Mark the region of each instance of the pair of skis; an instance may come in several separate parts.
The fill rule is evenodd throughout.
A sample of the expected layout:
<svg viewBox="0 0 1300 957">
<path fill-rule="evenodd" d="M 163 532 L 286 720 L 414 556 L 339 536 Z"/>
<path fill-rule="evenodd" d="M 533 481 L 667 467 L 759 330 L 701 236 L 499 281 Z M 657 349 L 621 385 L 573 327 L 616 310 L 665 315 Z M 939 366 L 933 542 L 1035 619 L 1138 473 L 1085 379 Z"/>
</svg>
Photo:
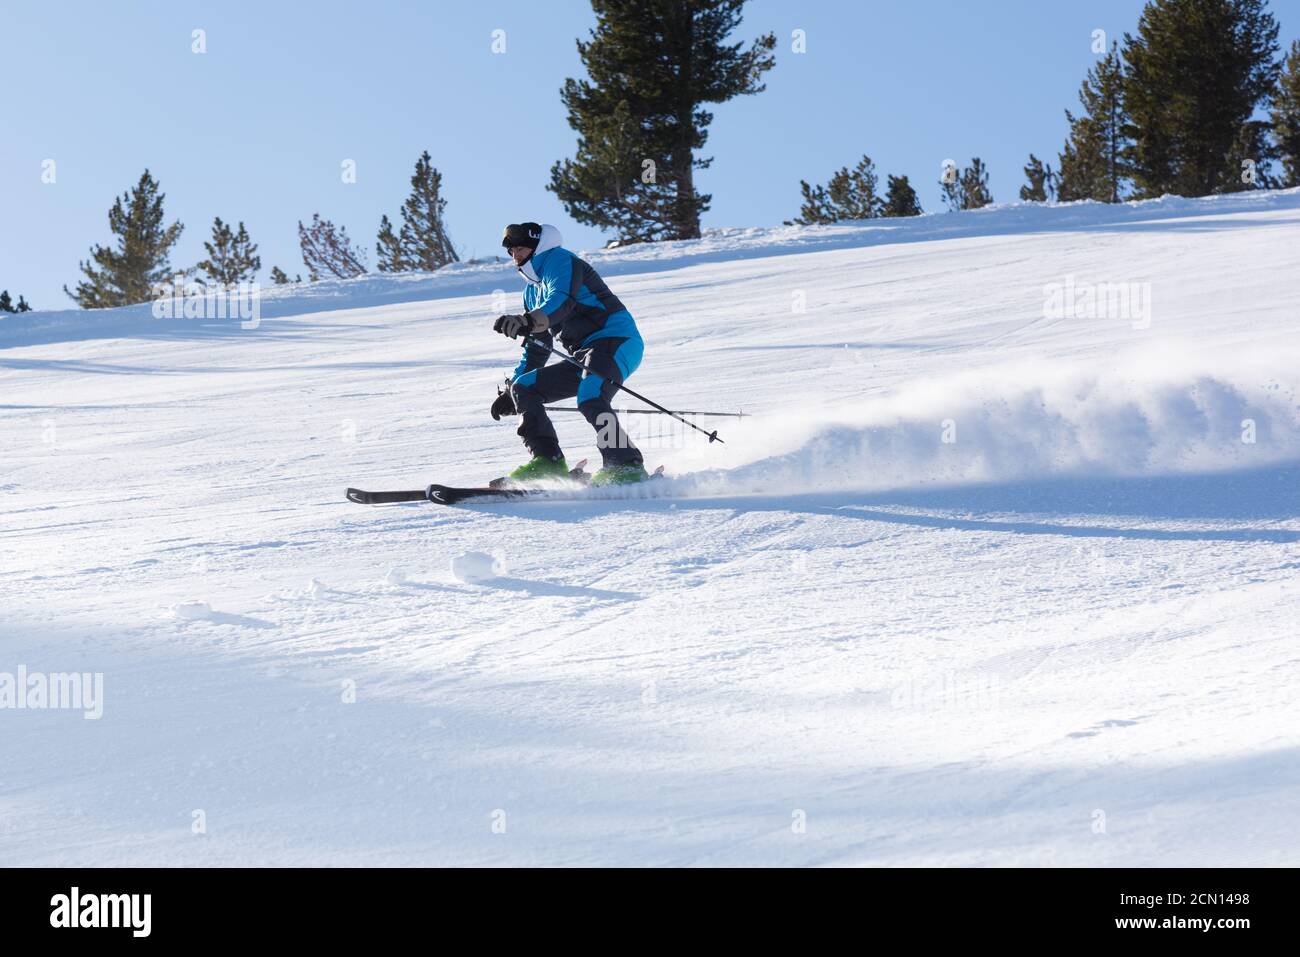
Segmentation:
<svg viewBox="0 0 1300 957">
<path fill-rule="evenodd" d="M 355 503 L 369 505 L 422 501 L 451 505 L 468 499 L 479 498 L 515 498 L 527 496 L 531 492 L 520 489 L 496 489 L 489 487 L 452 487 L 432 483 L 426 489 L 382 491 L 370 491 L 349 487 L 346 492 L 347 499 Z"/>
<path fill-rule="evenodd" d="M 553 488 L 531 488 L 510 486 L 506 478 L 493 479 L 487 486 L 475 487 L 455 487 L 432 483 L 424 489 L 385 491 L 369 491 L 349 487 L 345 493 L 349 501 L 366 505 L 421 501 L 427 501 L 437 504 L 452 505 L 469 500 L 490 500 L 521 499 L 545 495 L 558 490 Z M 587 487 L 590 477 L 585 471 L 585 458 L 569 471 L 569 479 L 575 483 L 575 490 Z M 662 478 L 663 466 L 659 466 L 650 478 Z"/>
</svg>

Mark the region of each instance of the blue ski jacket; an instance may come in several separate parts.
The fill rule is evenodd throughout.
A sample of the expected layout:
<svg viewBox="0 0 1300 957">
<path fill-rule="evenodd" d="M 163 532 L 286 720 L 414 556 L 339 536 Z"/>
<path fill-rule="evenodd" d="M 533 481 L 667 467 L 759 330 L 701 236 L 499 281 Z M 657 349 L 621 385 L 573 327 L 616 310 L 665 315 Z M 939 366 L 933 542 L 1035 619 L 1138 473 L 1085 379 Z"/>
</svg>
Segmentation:
<svg viewBox="0 0 1300 957">
<path fill-rule="evenodd" d="M 538 330 L 533 337 L 549 346 L 557 334 L 566 351 L 572 353 L 600 339 L 611 338 L 627 339 L 639 355 L 642 348 L 641 336 L 631 314 L 588 263 L 560 245 L 562 238 L 556 227 L 545 223 L 534 254 L 519 270 L 528 282 L 523 293 L 524 312 Z M 544 349 L 526 346 L 514 374 L 516 378 L 534 368 L 543 367 L 549 357 Z"/>
</svg>

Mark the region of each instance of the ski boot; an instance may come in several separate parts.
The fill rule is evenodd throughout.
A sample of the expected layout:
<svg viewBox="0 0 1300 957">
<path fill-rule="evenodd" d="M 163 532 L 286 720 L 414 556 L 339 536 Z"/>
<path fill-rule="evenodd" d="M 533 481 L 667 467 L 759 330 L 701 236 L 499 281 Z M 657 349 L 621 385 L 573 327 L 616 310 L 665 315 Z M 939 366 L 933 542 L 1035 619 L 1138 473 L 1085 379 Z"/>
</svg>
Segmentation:
<svg viewBox="0 0 1300 957">
<path fill-rule="evenodd" d="M 536 456 L 528 462 L 512 471 L 506 478 L 506 485 L 517 485 L 539 480 L 568 477 L 569 469 L 563 455 L 552 458 L 541 456 Z"/>
<path fill-rule="evenodd" d="M 625 464 L 606 466 L 591 476 L 590 485 L 595 487 L 615 485 L 634 484 L 646 480 L 650 477 L 641 463 L 625 463 Z"/>
</svg>

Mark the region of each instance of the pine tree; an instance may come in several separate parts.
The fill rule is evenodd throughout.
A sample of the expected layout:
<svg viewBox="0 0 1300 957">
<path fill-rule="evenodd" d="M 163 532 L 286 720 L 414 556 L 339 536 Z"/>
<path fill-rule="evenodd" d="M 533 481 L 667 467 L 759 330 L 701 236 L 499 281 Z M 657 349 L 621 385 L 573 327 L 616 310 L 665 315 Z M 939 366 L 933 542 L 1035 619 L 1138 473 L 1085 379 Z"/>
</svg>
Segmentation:
<svg viewBox="0 0 1300 957">
<path fill-rule="evenodd" d="M 815 187 L 811 186 L 805 181 L 801 179 L 800 184 L 803 200 L 800 215 L 793 220 L 784 221 L 785 225 L 802 225 L 827 224 L 835 221 L 835 215 L 825 188 L 819 185 Z"/>
<path fill-rule="evenodd" d="M 275 265 L 271 271 L 271 277 L 273 284 L 278 285 L 289 284 L 291 281 L 285 272 Z"/>
<path fill-rule="evenodd" d="M 251 242 L 243 222 L 238 223 L 238 232 L 233 232 L 229 226 L 218 217 L 213 220 L 212 241 L 203 243 L 209 256 L 196 267 L 205 273 L 212 282 L 219 285 L 233 285 L 252 280 L 261 267 L 261 260 L 256 254 L 257 246 Z"/>
<path fill-rule="evenodd" d="M 1065 113 L 1071 131 L 1058 158 L 1057 198 L 1062 202 L 1095 199 L 1105 195 L 1104 150 L 1099 130 L 1088 116 L 1076 117 L 1067 109 Z"/>
<path fill-rule="evenodd" d="M 1251 120 L 1241 126 L 1225 158 L 1224 166 L 1226 174 L 1216 188 L 1215 193 L 1229 193 L 1261 188 L 1276 188 L 1281 184 L 1271 175 L 1271 161 L 1277 157 L 1278 152 L 1269 140 L 1271 125 L 1266 121 L 1255 121 Z"/>
<path fill-rule="evenodd" d="M 785 224 L 809 225 L 875 218 L 881 215 L 884 202 L 877 193 L 878 178 L 872 160 L 865 154 L 853 170 L 844 167 L 833 175 L 827 187 L 812 187 L 805 180 L 800 182 L 803 200 L 800 216 Z"/>
<path fill-rule="evenodd" d="M 988 187 L 988 171 L 980 158 L 974 157 L 970 165 L 957 176 L 951 183 L 941 179 L 940 184 L 944 199 L 951 211 L 977 209 L 989 205 L 994 201 Z"/>
<path fill-rule="evenodd" d="M 1049 164 L 1046 165 L 1031 152 L 1028 164 L 1024 168 L 1024 172 L 1027 179 L 1027 185 L 1020 187 L 1019 196 L 1022 201 L 1046 202 L 1054 198 L 1056 193 L 1056 175 Z"/>
<path fill-rule="evenodd" d="M 382 272 L 401 272 L 409 268 L 402 255 L 400 242 L 397 235 L 393 231 L 392 225 L 385 213 L 382 217 L 376 245 L 377 261 L 377 268 Z"/>
<path fill-rule="evenodd" d="M 166 280 L 170 275 L 169 254 L 184 228 L 180 221 L 164 227 L 163 194 L 158 191 L 158 184 L 146 169 L 135 187 L 117 199 L 109 213 L 110 228 L 117 238 L 117 249 L 111 249 L 97 245 L 91 248 L 91 261 L 78 264 L 86 279 L 78 282 L 75 293 L 64 286 L 64 291 L 83 308 L 104 308 L 148 301 L 152 296 L 155 285 Z"/>
<path fill-rule="evenodd" d="M 884 201 L 878 194 L 878 177 L 872 160 L 865 154 L 852 171 L 843 168 L 831 178 L 828 189 L 829 199 L 840 220 L 857 220 L 875 218 L 879 216 Z"/>
<path fill-rule="evenodd" d="M 1272 130 L 1283 171 L 1280 185 L 1286 188 L 1300 186 L 1300 39 L 1292 43 L 1275 91 L 1272 97 L 1272 107 L 1270 115 Z"/>
<path fill-rule="evenodd" d="M 431 165 L 430 154 L 425 150 L 417 161 L 411 183 L 411 192 L 401 209 L 403 223 L 399 235 L 403 259 L 414 269 L 432 271 L 459 260 L 444 223 L 446 200 L 441 197 L 441 173 Z"/>
<path fill-rule="evenodd" d="M 923 211 L 916 193 L 911 186 L 907 176 L 896 177 L 892 175 L 887 175 L 887 191 L 883 207 L 880 215 L 884 217 L 907 217 L 921 215 Z"/>
<path fill-rule="evenodd" d="M 416 163 L 411 182 L 411 191 L 401 210 L 402 224 L 399 233 L 395 234 L 391 222 L 386 215 L 382 216 L 376 244 L 378 268 L 381 272 L 397 272 L 413 270 L 433 271 L 447 264 L 459 261 L 459 257 L 448 235 L 444 220 L 446 200 L 441 197 L 441 173 L 431 165 L 430 154 L 425 150 Z"/>
<path fill-rule="evenodd" d="M 1111 203 L 1120 203 L 1123 184 L 1131 176 L 1131 154 L 1132 146 L 1129 136 L 1131 125 L 1123 100 L 1124 76 L 1123 64 L 1116 42 L 1103 60 L 1089 71 L 1081 88 L 1081 101 L 1094 121 L 1103 147 L 1104 185 L 1108 192 L 1104 201 Z"/>
<path fill-rule="evenodd" d="M 1243 188 L 1240 164 L 1231 165 L 1242 157 L 1262 163 L 1269 157 L 1264 124 L 1250 121 L 1255 109 L 1273 91 L 1281 65 L 1276 62 L 1278 25 L 1261 0 L 1150 0 L 1141 16 L 1136 37 L 1125 34 L 1123 56 L 1126 66 L 1123 96 L 1133 126 L 1133 177 L 1139 199 L 1167 194 L 1196 196 Z"/>
<path fill-rule="evenodd" d="M 704 147 L 713 115 L 700 107 L 763 91 L 762 75 L 774 65 L 775 35 L 762 35 L 749 45 L 726 42 L 741 23 L 743 0 L 591 0 L 597 21 L 588 41 L 578 41 L 578 51 L 590 80 L 567 80 L 560 95 L 579 141 L 575 159 L 554 163 L 549 186 L 575 220 L 615 231 L 622 242 L 696 238 L 700 235 L 700 215 L 709 208 L 711 197 L 695 190 L 694 170 L 707 168 L 712 160 L 695 156 Z"/>
<path fill-rule="evenodd" d="M 961 186 L 961 176 L 954 166 L 945 168 L 944 174 L 939 181 L 942 199 L 950 212 L 959 211 L 963 208 L 962 204 L 963 200 Z"/>
<path fill-rule="evenodd" d="M 321 219 L 318 213 L 313 215 L 311 228 L 306 228 L 299 220 L 298 229 L 303 259 L 312 281 L 319 280 L 324 275 L 337 278 L 351 278 L 367 272 L 364 262 L 364 253 L 353 245 L 344 227 L 335 227 L 331 221 Z"/>
<path fill-rule="evenodd" d="M 31 311 L 31 308 L 22 295 L 19 296 L 16 306 L 13 302 L 7 290 L 0 290 L 0 312 L 13 313 L 20 313 Z"/>
<path fill-rule="evenodd" d="M 989 174 L 981 159 L 975 156 L 972 160 L 972 165 L 963 171 L 961 182 L 963 209 L 977 209 L 994 203 L 993 197 L 988 187 Z"/>
<path fill-rule="evenodd" d="M 638 123 L 633 119 L 628 101 L 619 101 L 609 116 L 594 116 L 584 121 L 584 139 L 580 140 L 576 159 L 552 166 L 552 181 L 548 188 L 557 193 L 575 219 L 615 230 L 618 237 L 610 242 L 611 246 L 678 237 L 674 219 L 679 209 L 675 179 L 659 168 L 659 161 L 645 155 L 649 148 L 637 145 L 643 134 Z M 702 196 L 700 211 L 706 208 L 711 196 Z M 708 161 L 701 160 L 696 166 L 706 166 Z"/>
<path fill-rule="evenodd" d="M 1064 201 L 1087 199 L 1113 203 L 1121 202 L 1124 185 L 1131 176 L 1131 124 L 1124 105 L 1124 66 L 1116 42 L 1104 58 L 1087 72 L 1079 94 L 1084 113 L 1078 119 L 1067 109 L 1066 116 L 1070 126 L 1069 138 L 1059 158 L 1060 179 L 1059 196 Z"/>
</svg>

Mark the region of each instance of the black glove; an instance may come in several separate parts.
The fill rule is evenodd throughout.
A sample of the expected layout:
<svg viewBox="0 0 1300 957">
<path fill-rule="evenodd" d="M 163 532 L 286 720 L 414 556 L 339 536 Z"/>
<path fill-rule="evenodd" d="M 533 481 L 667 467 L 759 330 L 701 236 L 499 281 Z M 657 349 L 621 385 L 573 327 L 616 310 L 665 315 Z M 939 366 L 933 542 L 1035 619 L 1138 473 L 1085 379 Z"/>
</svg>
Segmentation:
<svg viewBox="0 0 1300 957">
<path fill-rule="evenodd" d="M 491 416 L 495 421 L 499 421 L 503 415 L 515 415 L 517 411 L 510 388 L 510 380 L 506 380 L 507 386 L 505 391 L 498 390 L 498 395 L 491 407 Z"/>
<path fill-rule="evenodd" d="M 501 315 L 494 324 L 494 330 L 513 339 L 524 333 L 531 331 L 531 321 L 524 315 Z"/>
</svg>

